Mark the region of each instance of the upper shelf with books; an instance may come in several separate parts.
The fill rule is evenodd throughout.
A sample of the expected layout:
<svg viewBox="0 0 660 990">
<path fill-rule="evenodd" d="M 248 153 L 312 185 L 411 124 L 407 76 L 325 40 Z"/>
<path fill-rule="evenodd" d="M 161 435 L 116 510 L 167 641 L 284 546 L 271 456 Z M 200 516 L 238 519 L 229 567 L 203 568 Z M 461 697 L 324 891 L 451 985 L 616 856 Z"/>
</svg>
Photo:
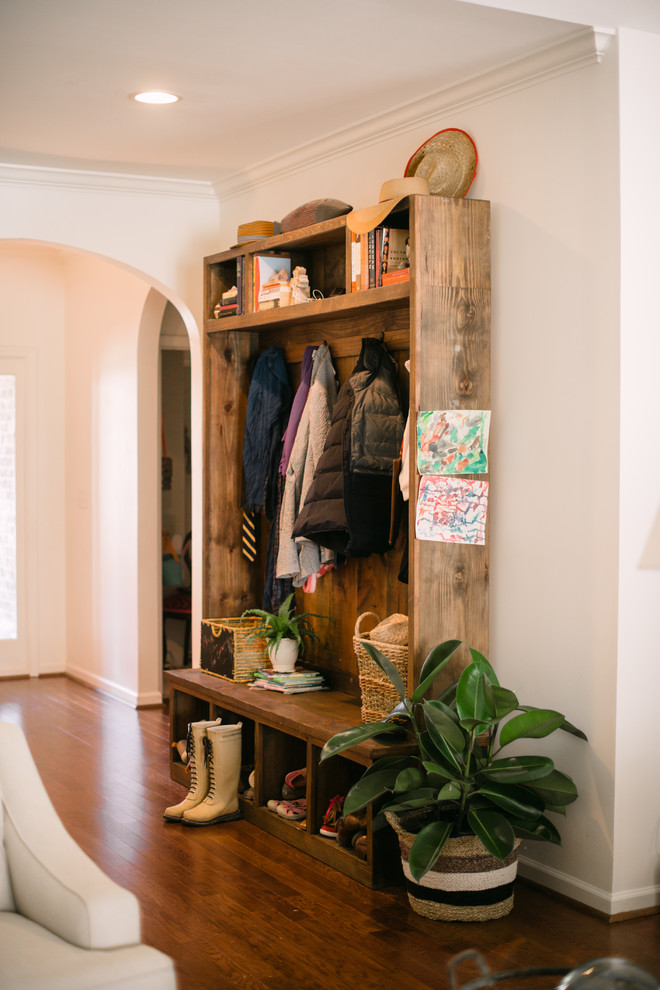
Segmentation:
<svg viewBox="0 0 660 990">
<path fill-rule="evenodd" d="M 250 242 L 204 258 L 206 331 L 211 334 L 222 330 L 253 331 L 276 325 L 281 328 L 296 325 L 303 321 L 321 322 L 368 306 L 375 311 L 406 307 L 410 298 L 409 269 L 394 272 L 390 284 L 384 284 L 381 278 L 374 279 L 374 286 L 368 293 L 356 291 L 355 266 L 356 251 L 355 238 L 346 226 L 344 216 L 258 241 Z M 279 293 L 261 284 L 277 280 L 278 276 L 294 275 L 297 268 L 305 269 L 313 297 L 307 302 L 279 305 L 271 300 Z M 232 286 L 238 286 L 238 306 L 227 305 Z M 378 249 L 380 255 L 382 239 L 378 236 Z"/>
<path fill-rule="evenodd" d="M 352 293 L 334 296 L 328 299 L 312 299 L 308 302 L 259 312 L 248 312 L 241 315 L 207 320 L 206 329 L 209 334 L 225 330 L 244 331 L 258 331 L 260 327 L 271 328 L 274 324 L 283 329 L 301 322 L 314 323 L 334 318 L 342 314 L 368 308 L 373 312 L 384 311 L 397 308 L 408 303 L 410 288 L 409 280 L 391 285 L 379 287 L 366 293 Z"/>
</svg>

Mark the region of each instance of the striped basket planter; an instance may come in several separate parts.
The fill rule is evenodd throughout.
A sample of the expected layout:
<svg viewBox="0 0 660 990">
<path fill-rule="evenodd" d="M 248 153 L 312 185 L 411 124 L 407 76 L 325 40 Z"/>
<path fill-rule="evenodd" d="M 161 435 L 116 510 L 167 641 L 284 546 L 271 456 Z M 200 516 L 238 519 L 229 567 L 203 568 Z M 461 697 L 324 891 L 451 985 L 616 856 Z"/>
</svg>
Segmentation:
<svg viewBox="0 0 660 990">
<path fill-rule="evenodd" d="M 514 897 L 513 888 L 517 873 L 517 850 L 521 840 L 517 840 L 514 850 L 504 862 L 490 855 L 476 836 L 472 835 L 448 839 L 434 867 L 417 883 L 412 877 L 408 863 L 409 853 L 416 834 L 406 831 L 400 817 L 387 811 L 385 816 L 398 837 L 409 902 L 415 913 L 433 920 L 478 922 L 504 917 L 512 911 Z"/>
</svg>

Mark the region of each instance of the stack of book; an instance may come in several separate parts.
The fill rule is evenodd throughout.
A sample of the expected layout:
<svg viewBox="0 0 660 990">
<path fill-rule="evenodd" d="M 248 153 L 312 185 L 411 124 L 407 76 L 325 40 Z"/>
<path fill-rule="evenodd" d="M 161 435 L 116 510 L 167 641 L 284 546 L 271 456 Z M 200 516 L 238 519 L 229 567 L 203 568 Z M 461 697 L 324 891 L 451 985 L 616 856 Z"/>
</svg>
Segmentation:
<svg viewBox="0 0 660 990">
<path fill-rule="evenodd" d="M 214 317 L 219 318 L 230 315 L 238 315 L 238 290 L 236 286 L 232 286 L 232 288 L 222 294 L 221 300 L 214 308 Z"/>
<path fill-rule="evenodd" d="M 364 234 L 353 234 L 352 247 L 352 292 L 408 280 L 410 276 L 408 250 L 409 230 L 387 227 L 379 227 Z"/>
<path fill-rule="evenodd" d="M 252 688 L 275 691 L 285 694 L 293 694 L 319 691 L 328 689 L 321 672 L 309 669 L 296 668 L 293 672 L 289 673 L 276 672 L 272 670 L 260 669 L 254 672 L 254 681 L 248 685 Z"/>
</svg>

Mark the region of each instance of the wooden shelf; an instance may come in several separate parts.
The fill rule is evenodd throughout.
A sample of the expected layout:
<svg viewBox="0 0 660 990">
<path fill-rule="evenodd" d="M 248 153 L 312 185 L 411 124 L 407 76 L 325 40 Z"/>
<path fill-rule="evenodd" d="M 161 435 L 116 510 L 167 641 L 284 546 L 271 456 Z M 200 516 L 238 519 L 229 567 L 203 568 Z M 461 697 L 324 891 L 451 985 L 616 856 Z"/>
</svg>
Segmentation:
<svg viewBox="0 0 660 990">
<path fill-rule="evenodd" d="M 367 310 L 373 313 L 378 313 L 408 305 L 410 290 L 410 282 L 404 282 L 389 286 L 385 286 L 319 300 L 312 299 L 308 302 L 261 312 L 251 312 L 240 315 L 206 320 L 206 331 L 210 334 L 225 330 L 257 332 L 263 329 L 274 330 L 285 330 L 300 323 L 321 323 L 334 319 L 344 314 L 359 318 L 361 312 Z"/>
<path fill-rule="evenodd" d="M 305 347 L 327 342 L 340 385 L 352 373 L 364 337 L 380 336 L 399 367 L 399 393 L 414 432 L 419 410 L 490 409 L 490 205 L 477 200 L 411 196 L 407 216 L 397 213 L 397 226 L 409 228 L 410 278 L 405 283 L 351 292 L 351 235 L 343 217 L 211 255 L 204 259 L 205 479 L 203 617 L 237 616 L 263 602 L 263 566 L 249 564 L 241 553 L 242 446 L 251 373 L 258 355 L 273 345 L 283 350 L 293 391 L 298 386 Z M 323 673 L 332 692 L 284 697 L 221 681 L 202 671 L 170 672 L 165 677 L 172 694 L 172 740 L 184 738 L 188 722 L 217 715 L 244 722 L 244 755 L 258 765 L 256 802 L 242 801 L 245 818 L 366 884 L 381 884 L 399 858 L 391 829 L 368 833 L 368 859 L 366 863 L 317 834 L 330 797 L 345 792 L 382 750 L 383 743 L 365 744 L 318 766 L 320 749 L 329 736 L 360 721 L 359 681 L 353 641 L 356 619 L 364 612 L 409 615 L 409 682 L 415 682 L 424 658 L 437 643 L 456 638 L 466 643 L 445 670 L 440 688 L 456 678 L 469 659 L 468 645 L 488 656 L 489 527 L 484 546 L 416 540 L 414 511 L 410 511 L 407 526 L 388 553 L 346 560 L 319 580 L 313 593 L 296 592 L 297 610 L 333 618 L 323 626 L 323 641 L 310 643 L 304 660 Z M 286 255 L 307 270 L 312 291 L 318 288 L 324 299 L 253 313 L 253 256 L 266 253 Z M 278 798 L 285 773 L 295 768 L 295 760 L 308 771 L 308 832 L 275 816 L 264 807 L 268 798 Z M 214 306 L 236 282 L 242 257 L 243 315 L 213 319 Z M 410 505 L 415 506 L 419 480 L 413 455 L 410 465 Z M 185 770 L 172 750 L 171 777 L 186 785 Z M 408 552 L 408 585 L 398 580 L 404 550 Z M 265 519 L 259 543 L 259 560 L 266 558 L 267 526 Z"/>
</svg>

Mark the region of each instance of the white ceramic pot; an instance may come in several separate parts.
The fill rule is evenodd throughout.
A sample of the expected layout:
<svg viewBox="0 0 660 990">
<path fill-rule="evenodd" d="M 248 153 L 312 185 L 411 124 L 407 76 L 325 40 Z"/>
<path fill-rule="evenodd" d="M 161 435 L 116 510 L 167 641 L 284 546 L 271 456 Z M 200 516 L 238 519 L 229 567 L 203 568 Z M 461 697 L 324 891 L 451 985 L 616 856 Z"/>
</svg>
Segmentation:
<svg viewBox="0 0 660 990">
<path fill-rule="evenodd" d="M 293 671 L 298 657 L 299 648 L 296 640 L 287 638 L 280 640 L 276 649 L 273 644 L 269 644 L 268 651 L 273 668 L 276 672 L 287 673 Z"/>
</svg>

